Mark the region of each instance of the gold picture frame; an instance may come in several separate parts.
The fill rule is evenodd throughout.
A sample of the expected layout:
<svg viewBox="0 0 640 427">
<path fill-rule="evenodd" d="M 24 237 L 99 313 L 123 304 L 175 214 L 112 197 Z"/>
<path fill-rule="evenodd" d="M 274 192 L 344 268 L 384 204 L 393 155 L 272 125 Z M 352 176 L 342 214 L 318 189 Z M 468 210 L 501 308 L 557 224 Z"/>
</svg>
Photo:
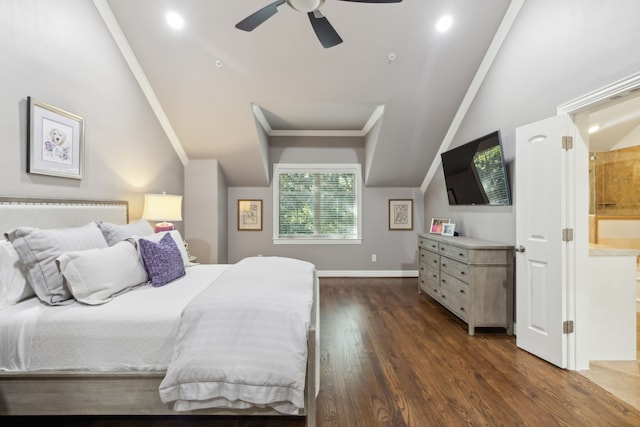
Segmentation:
<svg viewBox="0 0 640 427">
<path fill-rule="evenodd" d="M 238 200 L 238 231 L 262 231 L 262 200 L 250 200 L 245 199 L 241 200 Z"/>
<path fill-rule="evenodd" d="M 413 199 L 390 199 L 388 202 L 388 230 L 413 230 Z"/>
</svg>

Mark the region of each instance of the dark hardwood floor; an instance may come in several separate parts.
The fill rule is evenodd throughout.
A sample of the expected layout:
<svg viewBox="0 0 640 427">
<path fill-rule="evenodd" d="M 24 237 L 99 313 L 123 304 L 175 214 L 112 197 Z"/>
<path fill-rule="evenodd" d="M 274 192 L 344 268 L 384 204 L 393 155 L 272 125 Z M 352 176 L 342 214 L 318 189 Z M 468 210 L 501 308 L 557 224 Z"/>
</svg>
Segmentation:
<svg viewBox="0 0 640 427">
<path fill-rule="evenodd" d="M 321 283 L 321 391 L 318 398 L 317 425 L 322 427 L 385 426 L 640 426 L 640 411 L 613 396 L 578 373 L 559 369 L 517 348 L 514 337 L 506 336 L 503 330 L 477 329 L 475 338 L 468 336 L 466 325 L 426 296 L 417 294 L 417 279 L 359 279 L 322 278 Z M 296 418 L 218 418 L 178 417 L 81 417 L 0 419 L 2 425 L 31 423 L 72 426 L 205 426 L 228 427 L 235 426 L 302 427 L 305 420 Z"/>
</svg>

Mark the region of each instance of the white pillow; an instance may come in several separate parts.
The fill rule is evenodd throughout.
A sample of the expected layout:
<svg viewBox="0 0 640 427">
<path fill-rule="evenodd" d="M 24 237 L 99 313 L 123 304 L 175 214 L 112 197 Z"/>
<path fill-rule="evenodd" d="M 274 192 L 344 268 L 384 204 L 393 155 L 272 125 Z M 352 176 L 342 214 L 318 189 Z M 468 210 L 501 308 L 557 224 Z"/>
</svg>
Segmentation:
<svg viewBox="0 0 640 427">
<path fill-rule="evenodd" d="M 96 222 L 109 246 L 113 246 L 115 244 L 133 236 L 144 236 L 153 234 L 154 230 L 146 219 L 141 219 L 133 223 L 122 225 L 104 222 Z"/>
<path fill-rule="evenodd" d="M 151 241 L 155 243 L 159 242 L 165 234 L 169 233 L 177 245 L 184 263 L 184 266 L 187 267 L 191 265 L 189 258 L 183 239 L 178 230 L 173 230 L 169 231 L 159 232 L 151 235 L 143 236 L 136 236 L 135 238 L 139 253 L 140 246 L 138 242 L 140 238 Z"/>
<path fill-rule="evenodd" d="M 55 262 L 56 258 L 65 252 L 107 247 L 107 243 L 95 222 L 78 227 L 55 229 L 41 229 L 26 227 L 21 227 L 6 233 L 6 237 L 10 240 L 19 256 L 27 279 L 39 299 L 48 305 L 61 305 L 73 303 L 72 294 L 64 287 L 63 276 L 58 269 Z"/>
<path fill-rule="evenodd" d="M 20 258 L 10 242 L 5 240 L 0 240 L 0 309 L 14 304 L 35 295 L 23 272 L 21 266 Z"/>
<path fill-rule="evenodd" d="M 130 290 L 134 287 L 148 281 L 147 273 L 139 257 L 133 242 L 126 240 L 107 248 L 78 251 L 64 253 L 55 260 L 65 279 L 67 285 L 76 300 L 86 304 L 95 305 L 107 303 L 120 294 Z"/>
</svg>

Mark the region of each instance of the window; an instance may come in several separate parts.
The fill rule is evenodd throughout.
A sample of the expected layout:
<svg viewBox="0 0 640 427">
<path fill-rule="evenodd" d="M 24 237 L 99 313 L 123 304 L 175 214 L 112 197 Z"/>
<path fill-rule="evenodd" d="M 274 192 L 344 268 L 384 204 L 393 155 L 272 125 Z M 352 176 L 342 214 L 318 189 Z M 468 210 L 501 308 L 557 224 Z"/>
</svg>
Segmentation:
<svg viewBox="0 0 640 427">
<path fill-rule="evenodd" d="M 360 164 L 275 164 L 274 169 L 274 243 L 361 243 L 361 221 L 360 217 L 361 197 L 361 183 Z"/>
</svg>

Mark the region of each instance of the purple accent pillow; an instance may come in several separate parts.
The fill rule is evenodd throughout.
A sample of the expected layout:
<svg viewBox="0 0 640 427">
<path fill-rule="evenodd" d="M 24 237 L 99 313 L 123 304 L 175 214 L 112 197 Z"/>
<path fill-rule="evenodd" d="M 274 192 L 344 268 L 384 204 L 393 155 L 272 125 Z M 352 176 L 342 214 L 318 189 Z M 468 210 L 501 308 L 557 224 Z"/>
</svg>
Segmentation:
<svg viewBox="0 0 640 427">
<path fill-rule="evenodd" d="M 162 286 L 176 279 L 185 275 L 185 268 L 181 253 L 177 245 L 169 233 L 168 233 L 157 243 L 141 238 L 139 240 L 140 250 L 144 265 L 152 285 L 157 287 Z"/>
</svg>

